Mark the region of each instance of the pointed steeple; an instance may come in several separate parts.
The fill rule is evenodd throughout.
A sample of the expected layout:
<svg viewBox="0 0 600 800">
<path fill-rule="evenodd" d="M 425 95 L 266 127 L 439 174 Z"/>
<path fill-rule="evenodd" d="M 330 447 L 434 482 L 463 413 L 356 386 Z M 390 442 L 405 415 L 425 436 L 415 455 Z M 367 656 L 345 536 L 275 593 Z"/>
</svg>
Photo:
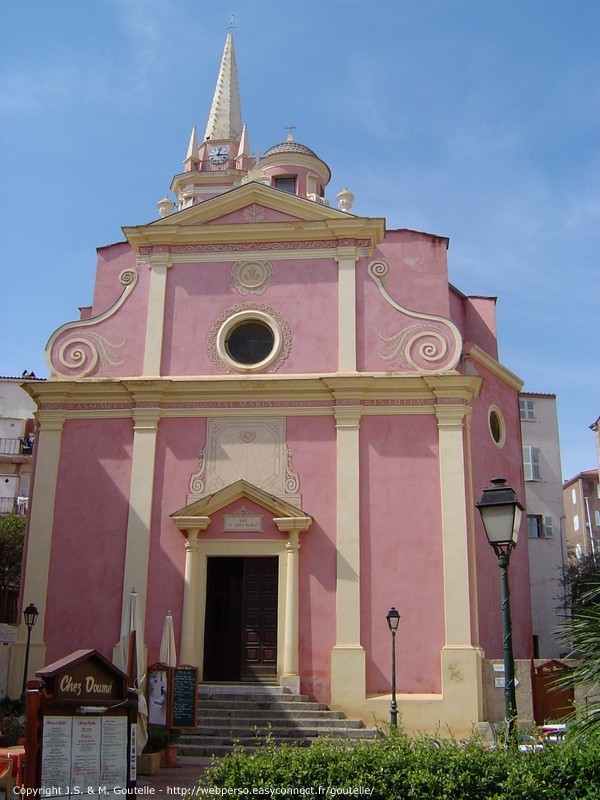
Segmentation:
<svg viewBox="0 0 600 800">
<path fill-rule="evenodd" d="M 198 158 L 198 144 L 197 140 L 196 127 L 194 126 L 191 134 L 186 157 L 186 161 L 196 159 Z"/>
<path fill-rule="evenodd" d="M 231 32 L 229 32 L 225 44 L 213 99 L 205 134 L 205 139 L 216 140 L 240 141 L 242 133 L 242 123 L 241 108 L 234 43 Z"/>
</svg>

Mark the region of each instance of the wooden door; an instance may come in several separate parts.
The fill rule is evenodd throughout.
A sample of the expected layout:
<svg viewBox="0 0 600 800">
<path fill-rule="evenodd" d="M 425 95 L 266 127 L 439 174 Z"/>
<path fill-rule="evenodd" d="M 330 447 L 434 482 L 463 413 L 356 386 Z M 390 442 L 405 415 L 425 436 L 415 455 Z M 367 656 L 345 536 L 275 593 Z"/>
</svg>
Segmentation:
<svg viewBox="0 0 600 800">
<path fill-rule="evenodd" d="M 209 557 L 207 571 L 207 594 L 205 624 L 204 680 L 230 682 L 267 680 L 277 676 L 277 627 L 278 557 Z"/>
<path fill-rule="evenodd" d="M 277 610 L 278 588 L 278 559 L 274 557 L 245 558 L 242 624 L 241 680 L 263 680 L 275 677 L 277 673 Z"/>
</svg>

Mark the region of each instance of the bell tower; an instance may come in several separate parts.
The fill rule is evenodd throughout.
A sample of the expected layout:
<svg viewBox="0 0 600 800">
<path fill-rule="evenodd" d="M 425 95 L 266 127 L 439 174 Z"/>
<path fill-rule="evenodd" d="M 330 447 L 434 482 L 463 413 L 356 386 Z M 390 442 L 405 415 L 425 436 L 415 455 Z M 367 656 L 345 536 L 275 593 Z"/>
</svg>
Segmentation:
<svg viewBox="0 0 600 800">
<path fill-rule="evenodd" d="M 242 122 L 241 106 L 233 35 L 230 31 L 227 35 L 203 141 L 199 145 L 196 127 L 192 129 L 184 165 L 184 172 L 175 175 L 170 188 L 176 197 L 176 210 L 181 210 L 238 186 L 255 161 L 250 155 L 247 128 Z"/>
</svg>

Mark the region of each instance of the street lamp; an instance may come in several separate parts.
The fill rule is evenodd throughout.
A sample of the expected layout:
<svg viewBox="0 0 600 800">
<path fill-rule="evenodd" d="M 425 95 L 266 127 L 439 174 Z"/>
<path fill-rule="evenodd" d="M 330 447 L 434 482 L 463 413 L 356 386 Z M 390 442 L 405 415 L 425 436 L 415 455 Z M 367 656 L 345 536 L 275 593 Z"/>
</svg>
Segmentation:
<svg viewBox="0 0 600 800">
<path fill-rule="evenodd" d="M 397 728 L 398 723 L 397 719 L 396 684 L 396 655 L 395 638 L 399 623 L 400 615 L 396 608 L 392 606 L 386 616 L 387 623 L 392 635 L 392 672 L 390 716 L 390 721 L 392 726 Z"/>
<path fill-rule="evenodd" d="M 39 614 L 38 610 L 34 604 L 30 603 L 23 613 L 24 621 L 28 631 L 25 656 L 25 660 L 21 700 L 24 702 L 26 697 L 26 689 L 30 647 L 31 631 L 36 622 L 37 618 Z"/>
<path fill-rule="evenodd" d="M 510 607 L 510 593 L 508 575 L 508 568 L 512 549 L 516 546 L 523 507 L 519 502 L 514 491 L 503 477 L 491 480 L 492 486 L 484 488 L 482 498 L 476 505 L 480 513 L 489 544 L 494 550 L 500 568 L 502 611 L 504 673 L 505 714 L 509 741 L 514 731 L 517 713 L 512 638 L 512 625 Z"/>
</svg>

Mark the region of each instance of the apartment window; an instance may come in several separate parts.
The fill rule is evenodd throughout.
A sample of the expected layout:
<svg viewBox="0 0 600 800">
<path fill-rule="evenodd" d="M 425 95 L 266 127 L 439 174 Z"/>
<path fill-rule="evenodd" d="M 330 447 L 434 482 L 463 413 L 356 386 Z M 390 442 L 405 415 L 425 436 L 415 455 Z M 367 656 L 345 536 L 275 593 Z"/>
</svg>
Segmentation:
<svg viewBox="0 0 600 800">
<path fill-rule="evenodd" d="M 525 481 L 536 481 L 541 480 L 540 465 L 540 453 L 539 448 L 527 445 L 523 447 L 523 454 L 524 476 Z"/>
<path fill-rule="evenodd" d="M 598 499 L 600 499 L 600 483 L 598 483 L 596 489 L 596 491 Z"/>
<path fill-rule="evenodd" d="M 551 516 L 544 516 L 544 523 L 543 530 L 544 538 L 553 538 L 554 534 L 553 527 L 553 520 Z"/>
<path fill-rule="evenodd" d="M 600 527 L 600 510 L 595 510 L 595 523 L 596 527 Z"/>
<path fill-rule="evenodd" d="M 527 515 L 527 535 L 529 539 L 539 539 L 543 537 L 543 524 L 541 515 Z"/>
<path fill-rule="evenodd" d="M 573 488 L 571 494 L 572 498 L 572 502 L 575 506 L 577 502 L 577 495 L 576 490 L 577 489 Z"/>
<path fill-rule="evenodd" d="M 580 526 L 579 517 L 578 515 L 574 515 L 573 520 L 573 525 L 574 531 L 579 531 Z"/>
<path fill-rule="evenodd" d="M 519 398 L 519 403 L 520 419 L 524 421 L 531 421 L 535 420 L 535 404 L 533 400 L 523 398 Z"/>
</svg>

